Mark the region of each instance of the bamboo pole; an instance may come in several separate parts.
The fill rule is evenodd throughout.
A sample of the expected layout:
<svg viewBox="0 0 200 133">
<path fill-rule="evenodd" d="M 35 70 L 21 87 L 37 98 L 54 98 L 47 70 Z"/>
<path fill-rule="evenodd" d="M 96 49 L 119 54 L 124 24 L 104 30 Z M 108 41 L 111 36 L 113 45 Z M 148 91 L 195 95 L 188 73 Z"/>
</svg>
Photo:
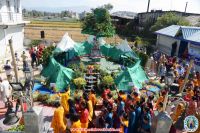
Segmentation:
<svg viewBox="0 0 200 133">
<path fill-rule="evenodd" d="M 182 95 L 183 92 L 187 83 L 188 78 L 191 70 L 194 63 L 194 59 L 191 59 L 190 62 L 189 67 L 186 74 L 184 81 L 184 83 L 181 89 L 180 94 Z"/>
<path fill-rule="evenodd" d="M 9 44 L 11 52 L 13 62 L 15 75 L 16 81 L 16 82 L 20 81 L 18 79 L 18 71 L 16 65 L 16 61 L 15 57 L 12 43 L 12 39 L 10 39 L 9 42 Z"/>
</svg>

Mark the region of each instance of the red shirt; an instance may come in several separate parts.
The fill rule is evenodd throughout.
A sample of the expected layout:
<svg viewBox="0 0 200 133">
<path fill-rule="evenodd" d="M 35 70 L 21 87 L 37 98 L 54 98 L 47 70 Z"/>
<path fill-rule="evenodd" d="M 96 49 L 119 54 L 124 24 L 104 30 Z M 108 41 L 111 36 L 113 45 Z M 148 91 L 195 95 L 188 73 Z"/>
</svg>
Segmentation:
<svg viewBox="0 0 200 133">
<path fill-rule="evenodd" d="M 86 109 L 81 112 L 80 121 L 82 123 L 88 123 L 89 113 L 87 109 Z"/>
<path fill-rule="evenodd" d="M 109 94 L 111 92 L 110 89 L 105 89 L 103 93 L 102 98 L 107 98 L 107 94 Z"/>
</svg>

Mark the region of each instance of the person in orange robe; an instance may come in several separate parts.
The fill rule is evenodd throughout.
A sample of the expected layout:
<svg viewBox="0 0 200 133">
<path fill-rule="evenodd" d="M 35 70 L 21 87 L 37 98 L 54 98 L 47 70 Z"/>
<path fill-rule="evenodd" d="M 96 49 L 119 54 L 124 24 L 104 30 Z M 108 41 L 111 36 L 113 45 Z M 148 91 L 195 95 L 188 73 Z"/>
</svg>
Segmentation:
<svg viewBox="0 0 200 133">
<path fill-rule="evenodd" d="M 69 87 L 67 88 L 66 89 L 64 93 L 60 93 L 58 94 L 61 98 L 61 104 L 63 107 L 65 111 L 65 114 L 68 114 L 69 110 L 68 100 L 70 99 L 70 88 Z"/>
<path fill-rule="evenodd" d="M 60 104 L 59 102 L 56 106 L 57 108 L 54 112 L 53 118 L 52 119 L 51 126 L 54 130 L 54 133 L 65 133 L 66 129 L 66 121 L 64 115 L 65 117 L 64 113 L 64 109 Z"/>
<path fill-rule="evenodd" d="M 194 87 L 199 87 L 200 86 L 196 75 L 194 75 L 193 82 L 194 83 Z"/>
<path fill-rule="evenodd" d="M 180 116 L 181 116 L 184 111 L 185 107 L 184 107 L 183 103 L 179 103 L 177 106 L 177 107 L 174 114 L 172 115 L 172 119 L 175 123 L 177 121 Z"/>
<path fill-rule="evenodd" d="M 76 114 L 72 116 L 72 125 L 70 129 L 71 131 L 71 133 L 81 133 L 81 129 L 80 131 L 81 127 L 80 116 L 77 114 Z M 80 130 L 77 130 L 78 129 Z"/>
<path fill-rule="evenodd" d="M 133 99 L 134 99 L 133 103 L 135 106 L 136 102 L 140 102 L 140 95 L 136 92 L 134 92 L 133 95 Z"/>
<path fill-rule="evenodd" d="M 119 92 L 119 95 L 125 103 L 127 96 L 121 89 Z"/>
<path fill-rule="evenodd" d="M 166 92 L 164 90 L 162 93 L 161 91 L 161 95 L 157 100 L 157 101 L 155 105 L 156 108 L 158 108 L 159 103 L 163 103 L 165 98 Z"/>
<path fill-rule="evenodd" d="M 95 93 L 94 89 L 92 89 L 89 95 L 89 100 L 93 101 L 92 102 L 93 107 L 96 105 L 97 101 L 96 97 L 96 93 Z"/>
<path fill-rule="evenodd" d="M 128 116 L 126 112 L 121 119 L 120 117 L 121 126 L 120 127 L 120 133 L 127 133 L 128 129 Z"/>
<path fill-rule="evenodd" d="M 92 102 L 93 101 L 89 100 L 89 96 L 87 94 L 85 97 L 85 101 L 86 100 L 89 112 L 89 120 L 92 121 L 93 115 L 93 107 Z"/>
</svg>

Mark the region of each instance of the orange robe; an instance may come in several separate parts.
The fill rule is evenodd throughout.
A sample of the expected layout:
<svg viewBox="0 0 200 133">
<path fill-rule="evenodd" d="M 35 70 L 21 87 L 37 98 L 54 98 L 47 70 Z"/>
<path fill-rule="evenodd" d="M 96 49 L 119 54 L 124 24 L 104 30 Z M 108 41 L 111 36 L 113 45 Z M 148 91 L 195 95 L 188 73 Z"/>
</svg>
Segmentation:
<svg viewBox="0 0 200 133">
<path fill-rule="evenodd" d="M 70 98 L 70 88 L 67 92 L 60 94 L 59 94 L 61 98 L 61 102 L 60 100 L 62 107 L 63 105 L 64 111 L 65 109 L 65 113 L 66 115 L 69 111 L 69 108 L 68 101 Z"/>
<path fill-rule="evenodd" d="M 121 94 L 120 96 L 125 103 L 127 97 L 126 94 Z"/>
<path fill-rule="evenodd" d="M 178 119 L 182 114 L 184 110 L 184 105 L 180 103 L 179 105 L 178 103 L 178 105 L 175 112 L 172 116 L 173 121 L 176 122 Z"/>
<path fill-rule="evenodd" d="M 77 129 L 75 128 L 80 129 L 81 127 L 81 123 L 79 119 L 78 121 L 74 122 L 73 123 L 71 127 L 73 129 Z M 81 133 L 81 129 L 80 131 L 75 131 L 71 130 L 72 133 Z"/>
<path fill-rule="evenodd" d="M 157 108 L 160 102 L 164 102 L 164 97 L 162 96 L 160 96 L 157 100 L 155 107 Z"/>
<path fill-rule="evenodd" d="M 91 122 L 93 115 L 93 108 L 92 101 L 90 100 L 86 103 L 88 104 L 89 114 L 89 119 Z"/>
<path fill-rule="evenodd" d="M 124 125 L 121 125 L 120 128 L 120 133 L 124 133 L 124 127 L 128 128 L 128 120 L 123 120 Z"/>
<path fill-rule="evenodd" d="M 51 127 L 54 129 L 54 133 L 65 133 L 66 131 L 66 121 L 64 115 L 64 108 L 62 107 L 57 108 L 54 112 L 54 115 L 51 123 Z"/>
<path fill-rule="evenodd" d="M 96 95 L 94 94 L 90 94 L 89 96 L 89 100 L 93 101 L 92 102 L 93 106 L 95 106 L 97 102 Z"/>
</svg>

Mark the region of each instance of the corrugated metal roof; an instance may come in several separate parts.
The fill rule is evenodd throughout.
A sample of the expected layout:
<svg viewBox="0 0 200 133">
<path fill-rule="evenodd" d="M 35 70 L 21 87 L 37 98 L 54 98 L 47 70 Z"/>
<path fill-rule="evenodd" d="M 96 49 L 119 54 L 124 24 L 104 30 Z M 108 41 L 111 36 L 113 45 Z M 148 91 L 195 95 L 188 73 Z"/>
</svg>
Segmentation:
<svg viewBox="0 0 200 133">
<path fill-rule="evenodd" d="M 183 26 L 176 25 L 173 25 L 169 26 L 160 30 L 159 30 L 154 33 L 159 34 L 160 34 L 168 36 L 174 37 L 180 32 L 182 32 L 182 38 L 186 40 L 198 42 L 200 42 L 200 27 Z"/>
<path fill-rule="evenodd" d="M 173 37 L 175 37 L 175 36 L 177 33 L 180 27 L 179 25 L 172 25 L 170 26 L 169 26 L 160 30 L 159 30 L 154 33 L 159 34 L 161 34 Z"/>
<path fill-rule="evenodd" d="M 181 29 L 180 29 L 182 33 L 184 39 L 186 39 L 194 34 L 199 31 L 200 31 L 200 28 L 198 27 L 190 27 L 186 26 L 188 27 L 184 26 L 181 26 Z"/>
<path fill-rule="evenodd" d="M 197 32 L 191 36 L 187 38 L 187 40 L 195 42 L 200 42 L 200 31 Z"/>
</svg>

